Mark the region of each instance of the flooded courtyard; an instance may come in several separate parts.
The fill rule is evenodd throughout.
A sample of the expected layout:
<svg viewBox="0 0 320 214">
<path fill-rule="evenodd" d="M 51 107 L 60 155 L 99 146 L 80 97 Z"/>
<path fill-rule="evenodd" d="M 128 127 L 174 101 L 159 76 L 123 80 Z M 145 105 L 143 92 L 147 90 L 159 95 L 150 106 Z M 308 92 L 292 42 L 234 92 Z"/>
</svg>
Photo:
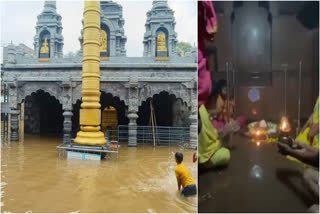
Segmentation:
<svg viewBox="0 0 320 214">
<path fill-rule="evenodd" d="M 197 196 L 185 198 L 180 195 L 177 189 L 177 183 L 174 171 L 176 164 L 174 160 L 174 152 L 179 151 L 184 153 L 184 163 L 189 169 L 193 177 L 197 183 L 197 166 L 192 161 L 192 156 L 195 150 L 186 149 L 182 146 L 161 147 L 141 146 L 134 148 L 121 145 L 119 155 L 113 154 L 102 161 L 67 160 L 66 158 L 58 158 L 56 147 L 62 142 L 62 138 L 52 137 L 45 137 L 25 135 L 23 140 L 19 142 L 2 142 L 1 153 L 1 212 L 88 212 L 92 213 L 107 212 L 189 212 L 197 212 Z"/>
</svg>

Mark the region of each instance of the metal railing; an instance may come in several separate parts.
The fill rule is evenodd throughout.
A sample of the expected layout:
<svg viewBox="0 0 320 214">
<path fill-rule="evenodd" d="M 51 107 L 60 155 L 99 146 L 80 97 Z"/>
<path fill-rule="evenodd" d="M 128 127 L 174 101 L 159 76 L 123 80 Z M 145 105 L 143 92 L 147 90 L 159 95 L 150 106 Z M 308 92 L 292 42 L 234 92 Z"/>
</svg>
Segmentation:
<svg viewBox="0 0 320 214">
<path fill-rule="evenodd" d="M 188 127 L 174 127 L 160 126 L 154 127 L 154 131 L 152 127 L 153 126 L 136 126 L 137 134 L 137 144 L 148 144 L 153 145 L 155 141 L 156 146 L 157 145 L 167 145 L 185 143 L 189 143 L 190 141 L 190 128 Z M 129 134 L 129 126 L 127 125 L 119 125 L 118 127 L 117 134 L 119 143 L 126 143 L 128 142 Z"/>
</svg>

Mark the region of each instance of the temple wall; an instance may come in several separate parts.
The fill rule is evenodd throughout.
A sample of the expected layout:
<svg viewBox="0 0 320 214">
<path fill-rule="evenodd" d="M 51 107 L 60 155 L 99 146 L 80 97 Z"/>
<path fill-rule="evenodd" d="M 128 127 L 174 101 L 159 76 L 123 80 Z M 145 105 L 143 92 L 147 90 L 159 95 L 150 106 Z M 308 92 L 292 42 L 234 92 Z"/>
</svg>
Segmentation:
<svg viewBox="0 0 320 214">
<path fill-rule="evenodd" d="M 249 86 L 239 86 L 236 81 L 236 101 L 237 107 L 235 112 L 239 115 L 245 115 L 251 120 L 264 118 L 270 120 L 279 120 L 280 116 L 284 114 L 284 86 L 284 80 L 283 65 L 288 64 L 287 81 L 287 113 L 293 121 L 297 119 L 298 111 L 298 81 L 299 61 L 302 60 L 301 118 L 305 119 L 308 118 L 312 111 L 319 91 L 319 85 L 318 81 L 319 77 L 319 29 L 315 30 L 309 30 L 302 25 L 297 19 L 295 15 L 280 15 L 271 11 L 272 17 L 272 36 L 272 66 L 271 85 L 266 84 L 259 88 L 261 98 L 259 102 L 251 103 L 248 98 Z M 225 3 L 224 13 L 218 13 L 219 29 L 215 43 L 210 46 L 216 46 L 218 55 L 218 71 L 223 73 L 214 73 L 214 79 L 226 78 L 225 72 L 225 64 L 227 61 L 232 64 L 234 62 L 232 54 L 231 31 L 231 11 L 229 3 Z M 213 65 L 213 57 L 209 49 L 209 63 L 211 70 L 214 70 Z M 251 113 L 254 108 L 259 114 L 255 116 Z M 235 74 L 238 77 L 243 74 Z M 233 69 L 237 70 L 235 64 Z M 230 72 L 230 79 L 233 77 Z"/>
</svg>

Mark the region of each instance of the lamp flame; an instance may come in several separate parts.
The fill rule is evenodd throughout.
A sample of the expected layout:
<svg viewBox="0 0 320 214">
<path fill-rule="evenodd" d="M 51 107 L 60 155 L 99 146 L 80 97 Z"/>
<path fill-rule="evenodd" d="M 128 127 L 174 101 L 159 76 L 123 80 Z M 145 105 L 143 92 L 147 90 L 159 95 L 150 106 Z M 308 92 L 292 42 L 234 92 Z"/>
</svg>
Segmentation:
<svg viewBox="0 0 320 214">
<path fill-rule="evenodd" d="M 287 117 L 282 117 L 280 122 L 280 126 L 279 126 L 281 131 L 284 132 L 289 132 L 291 131 L 291 127 Z"/>
<path fill-rule="evenodd" d="M 260 130 L 257 130 L 256 135 L 259 136 L 260 134 Z"/>
</svg>

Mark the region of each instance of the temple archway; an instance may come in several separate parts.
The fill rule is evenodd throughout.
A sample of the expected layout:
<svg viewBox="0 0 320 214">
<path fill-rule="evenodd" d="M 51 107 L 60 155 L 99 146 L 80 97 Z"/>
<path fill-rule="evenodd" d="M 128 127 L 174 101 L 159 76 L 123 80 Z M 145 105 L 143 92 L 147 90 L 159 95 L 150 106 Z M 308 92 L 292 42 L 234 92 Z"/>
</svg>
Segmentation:
<svg viewBox="0 0 320 214">
<path fill-rule="evenodd" d="M 28 134 L 42 135 L 43 134 L 61 134 L 63 129 L 63 113 L 62 106 L 56 98 L 48 93 L 42 90 L 38 90 L 25 97 L 24 104 L 25 109 L 24 110 L 25 115 L 24 118 L 24 132 Z"/>
<path fill-rule="evenodd" d="M 120 98 L 109 93 L 106 93 L 102 91 L 101 94 L 100 98 L 101 110 L 101 122 L 103 122 L 103 120 L 104 110 L 114 108 L 113 115 L 115 111 L 116 112 L 117 120 L 117 125 L 128 125 L 129 121 L 127 117 L 127 107 L 122 99 L 121 101 Z M 75 137 L 77 132 L 80 130 L 79 120 L 79 116 L 81 104 L 81 100 L 77 100 L 77 101 L 73 106 L 72 128 L 72 136 Z M 107 112 L 111 114 L 111 111 Z M 101 124 L 103 130 L 103 124 Z"/>
<path fill-rule="evenodd" d="M 176 97 L 174 94 L 170 94 L 165 91 L 163 91 L 158 94 L 153 95 L 153 96 L 148 98 L 147 100 L 142 102 L 141 106 L 139 107 L 137 123 L 139 125 L 146 126 L 151 125 L 151 109 L 150 104 L 152 104 L 154 110 L 156 126 L 166 126 L 185 127 L 189 126 L 190 107 L 188 107 L 186 102 L 181 99 Z"/>
</svg>

